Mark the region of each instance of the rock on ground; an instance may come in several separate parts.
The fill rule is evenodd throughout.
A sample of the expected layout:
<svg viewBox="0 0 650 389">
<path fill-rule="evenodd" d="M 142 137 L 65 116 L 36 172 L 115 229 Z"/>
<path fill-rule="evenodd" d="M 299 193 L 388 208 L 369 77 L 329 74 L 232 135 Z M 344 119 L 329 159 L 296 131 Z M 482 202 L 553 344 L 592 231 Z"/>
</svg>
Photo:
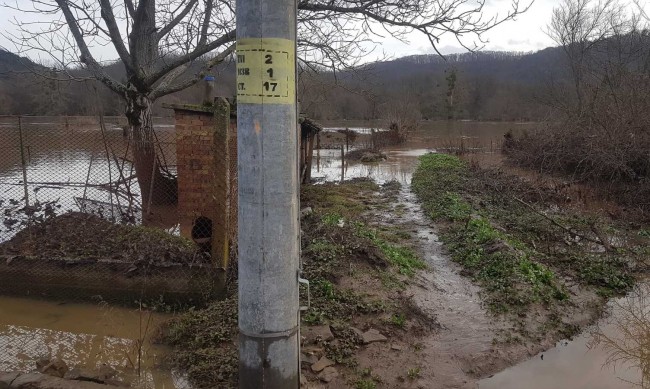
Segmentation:
<svg viewBox="0 0 650 389">
<path fill-rule="evenodd" d="M 40 373 L 26 373 L 24 374 L 13 372 L 7 373 L 0 373 L 0 389 L 113 389 L 117 386 L 106 385 L 97 383 L 69 380 Z"/>
</svg>

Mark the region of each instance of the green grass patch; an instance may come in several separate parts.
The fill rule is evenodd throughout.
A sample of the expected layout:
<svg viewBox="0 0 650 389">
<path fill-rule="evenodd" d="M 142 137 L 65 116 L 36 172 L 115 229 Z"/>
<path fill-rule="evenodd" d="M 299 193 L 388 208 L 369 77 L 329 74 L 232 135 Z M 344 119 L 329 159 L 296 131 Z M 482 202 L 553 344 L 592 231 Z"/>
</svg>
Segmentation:
<svg viewBox="0 0 650 389">
<path fill-rule="evenodd" d="M 402 274 L 412 274 L 425 266 L 415 252 L 401 243 L 410 236 L 394 229 L 370 227 L 366 211 L 377 204 L 391 202 L 380 196 L 379 186 L 370 181 L 357 180 L 340 184 L 329 184 L 302 187 L 302 205 L 313 209 L 301 217 L 302 241 L 302 276 L 310 281 L 311 308 L 301 314 L 301 325 L 329 324 L 337 340 L 323 345 L 328 358 L 348 367 L 356 367 L 354 355 L 362 342 L 350 326 L 351 319 L 366 320 L 380 327 L 405 327 L 410 312 L 394 303 L 407 278 Z M 236 346 L 237 326 L 237 300 L 234 294 L 226 300 L 214 303 L 205 309 L 190 311 L 168 324 L 163 337 L 164 342 L 174 347 L 172 361 L 179 369 L 187 371 L 192 382 L 197 388 L 236 387 L 238 362 Z M 376 377 L 368 376 L 354 383 L 357 387 L 374 388 L 377 382 Z M 367 290 L 369 283 L 385 289 L 380 293 Z M 369 282 L 340 282 L 348 277 L 359 278 Z M 301 288 L 301 302 L 307 302 L 306 289 Z M 380 320 L 379 316 L 391 318 L 388 322 Z"/>
<path fill-rule="evenodd" d="M 502 313 L 510 311 L 525 312 L 528 306 L 533 303 L 550 304 L 555 301 L 567 300 L 568 295 L 552 270 L 545 265 L 537 261 L 542 255 L 515 237 L 494 227 L 489 213 L 479 207 L 475 208 L 463 194 L 471 179 L 469 170 L 465 163 L 456 157 L 442 154 L 429 154 L 420 158 L 420 163 L 413 177 L 413 190 L 423 203 L 423 207 L 432 219 L 447 223 L 441 236 L 448 248 L 454 260 L 462 265 L 473 279 L 479 283 L 486 292 L 485 298 L 491 310 L 496 313 Z"/>
<path fill-rule="evenodd" d="M 392 243 L 386 240 L 383 233 L 377 229 L 369 227 L 363 223 L 355 223 L 356 229 L 356 233 L 360 236 L 368 239 L 379 248 L 386 257 L 387 261 L 398 268 L 400 273 L 409 276 L 414 275 L 416 270 L 426 268 L 426 264 L 411 248 Z"/>
</svg>

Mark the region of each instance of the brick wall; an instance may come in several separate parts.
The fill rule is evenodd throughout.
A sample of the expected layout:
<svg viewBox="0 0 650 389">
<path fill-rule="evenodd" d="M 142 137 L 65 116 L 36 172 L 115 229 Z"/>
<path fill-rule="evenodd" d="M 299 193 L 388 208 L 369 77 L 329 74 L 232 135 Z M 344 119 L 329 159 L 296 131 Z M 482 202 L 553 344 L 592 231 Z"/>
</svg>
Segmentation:
<svg viewBox="0 0 650 389">
<path fill-rule="evenodd" d="M 182 235 L 191 238 L 197 219 L 205 216 L 212 221 L 211 231 L 198 231 L 201 236 L 211 235 L 212 248 L 210 249 L 215 265 L 226 268 L 229 254 L 229 247 L 236 242 L 237 226 L 237 156 L 236 119 L 230 117 L 229 103 L 222 99 L 217 99 L 213 107 L 182 105 L 169 106 L 175 110 L 175 118 L 178 173 L 178 211 Z"/>
</svg>

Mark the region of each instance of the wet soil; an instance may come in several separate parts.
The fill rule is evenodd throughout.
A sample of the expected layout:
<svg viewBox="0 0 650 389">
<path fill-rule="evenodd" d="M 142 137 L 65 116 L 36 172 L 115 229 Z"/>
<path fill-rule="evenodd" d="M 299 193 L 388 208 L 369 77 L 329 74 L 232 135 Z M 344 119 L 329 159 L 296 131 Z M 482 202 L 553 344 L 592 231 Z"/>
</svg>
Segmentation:
<svg viewBox="0 0 650 389">
<path fill-rule="evenodd" d="M 171 235 L 164 231 L 146 227 L 115 224 L 94 215 L 76 212 L 72 212 L 52 217 L 23 229 L 8 241 L 0 243 L 0 254 L 8 259 L 19 257 L 50 259 L 111 259 L 137 263 L 148 264 L 182 263 L 184 264 L 205 263 L 209 261 L 208 257 L 200 251 L 194 243 L 186 239 Z"/>
<path fill-rule="evenodd" d="M 481 289 L 468 276 L 461 266 L 451 260 L 438 237 L 440 225 L 435 225 L 423 213 L 417 200 L 409 188 L 410 178 L 416 157 L 428 151 L 424 149 L 416 152 L 388 151 L 389 159 L 371 170 L 358 164 L 346 168 L 346 178 L 358 173 L 384 181 L 397 179 L 405 185 L 393 196 L 398 201 L 385 208 L 374 209 L 374 218 L 411 236 L 410 243 L 428 264 L 430 269 L 419 272 L 403 294 L 419 314 L 435 325 L 424 333 L 407 335 L 404 341 L 410 346 L 407 353 L 397 352 L 384 344 L 373 344 L 357 352 L 359 366 L 372 367 L 373 375 L 383 387 L 460 388 L 477 388 L 480 380 L 527 359 L 554 346 L 559 339 L 593 323 L 601 316 L 605 299 L 597 288 L 585 287 L 569 278 L 561 278 L 566 283 L 570 302 L 561 308 L 561 327 L 545 328 L 543 324 L 550 318 L 542 307 L 531 307 L 531 314 L 523 320 L 513 321 L 506 316 L 494 315 L 485 305 Z M 494 168 L 503 168 L 498 157 L 490 157 L 500 162 L 493 165 L 485 164 L 482 179 L 494 185 L 502 185 L 524 201 L 530 203 L 542 202 L 548 208 L 557 211 L 551 204 L 561 204 L 562 208 L 592 217 L 596 214 L 605 215 L 608 221 L 613 215 L 607 211 L 617 209 L 616 205 L 594 206 L 594 202 L 582 201 L 584 192 L 579 189 L 575 190 L 558 180 L 531 178 L 531 173 L 521 172 L 514 177 Z M 515 375 L 508 388 L 521 388 L 520 376 Z M 522 330 L 531 332 L 522 340 L 512 341 Z M 587 249 L 600 253 L 604 248 L 599 244 L 593 244 Z M 600 238 L 592 231 L 587 231 L 596 242 Z M 599 223 L 607 225 L 606 221 L 598 219 Z"/>
<path fill-rule="evenodd" d="M 419 253 L 428 265 L 428 269 L 419 271 L 402 294 L 429 326 L 427 331 L 408 333 L 400 341 L 406 343 L 409 352 L 398 353 L 388 345 L 379 344 L 360 350 L 356 356 L 360 366 L 371 367 L 382 387 L 395 388 L 409 387 L 426 388 L 476 388 L 479 378 L 490 375 L 553 345 L 556 338 L 551 337 L 526 344 L 511 344 L 494 342 L 504 334 L 513 330 L 513 324 L 508 318 L 496 316 L 486 310 L 481 297 L 481 289 L 463 274 L 463 269 L 450 259 L 438 237 L 437 226 L 424 215 L 410 187 L 406 185 L 397 190 L 394 197 L 397 201 L 387 209 L 376 209 L 370 212 L 379 223 L 395 228 L 409 235 L 412 247 Z M 572 309 L 572 324 L 581 326 L 593 321 L 597 313 L 586 304 L 584 309 Z M 586 301 L 598 301 L 598 296 L 585 291 L 581 297 Z M 418 371 L 410 377 L 409 372 Z M 401 363 L 394 363 L 397 357 Z"/>
</svg>

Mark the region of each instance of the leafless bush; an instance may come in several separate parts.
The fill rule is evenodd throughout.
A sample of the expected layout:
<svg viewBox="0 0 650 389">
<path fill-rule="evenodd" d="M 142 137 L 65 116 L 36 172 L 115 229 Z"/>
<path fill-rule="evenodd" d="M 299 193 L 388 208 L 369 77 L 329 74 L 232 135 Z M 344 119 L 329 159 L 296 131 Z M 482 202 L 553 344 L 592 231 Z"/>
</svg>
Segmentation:
<svg viewBox="0 0 650 389">
<path fill-rule="evenodd" d="M 633 184 L 639 188 L 650 187 L 650 112 L 647 108 L 650 104 L 650 45 L 650 35 L 637 16 L 625 16 L 616 2 L 607 0 L 591 5 L 590 0 L 566 0 L 554 13 L 549 33 L 564 49 L 570 70 L 570 77 L 552 88 L 551 96 L 546 102 L 558 112 L 553 121 L 542 126 L 537 130 L 517 137 L 507 134 L 503 151 L 518 164 L 544 171 L 553 171 L 572 175 L 574 179 L 597 182 L 601 186 L 613 187 Z M 650 197 L 638 199 L 649 206 Z"/>
<path fill-rule="evenodd" d="M 401 97 L 386 104 L 384 117 L 388 124 L 388 134 L 381 134 L 385 138 L 390 138 L 395 143 L 400 143 L 404 142 L 408 139 L 409 135 L 418 129 L 421 119 L 421 114 L 415 101 L 408 97 Z"/>
</svg>

